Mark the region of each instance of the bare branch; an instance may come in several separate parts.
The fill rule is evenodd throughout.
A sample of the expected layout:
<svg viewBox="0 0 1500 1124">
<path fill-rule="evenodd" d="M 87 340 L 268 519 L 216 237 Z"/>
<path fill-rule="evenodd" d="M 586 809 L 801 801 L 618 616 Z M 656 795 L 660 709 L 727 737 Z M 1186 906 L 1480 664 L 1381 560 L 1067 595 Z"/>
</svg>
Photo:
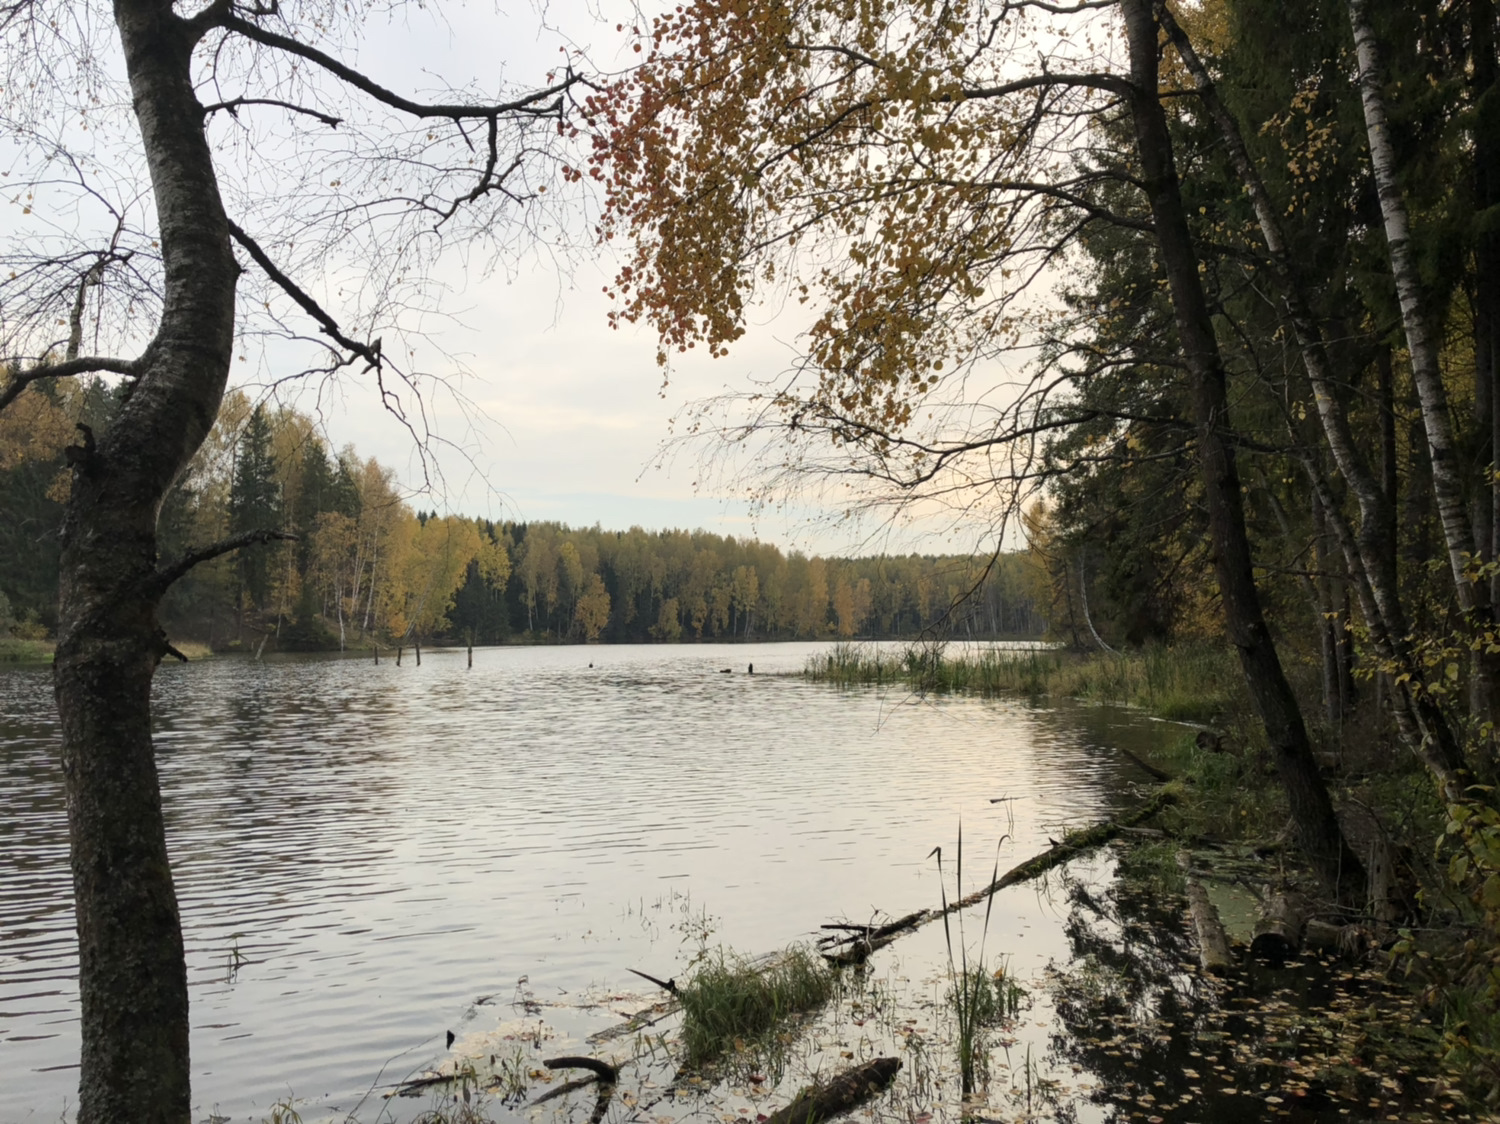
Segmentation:
<svg viewBox="0 0 1500 1124">
<path fill-rule="evenodd" d="M 368 344 L 353 340 L 342 332 L 336 320 L 288 276 L 276 266 L 262 248 L 237 224 L 229 220 L 230 233 L 272 281 L 318 322 L 324 332 L 347 351 L 364 358 L 370 368 L 379 369 L 382 363 L 380 339 Z"/>
<path fill-rule="evenodd" d="M 1120 77 L 1104 74 L 1059 74 L 1046 73 L 991 87 L 972 87 L 963 89 L 963 96 L 968 99 L 985 99 L 1005 97 L 1025 90 L 1058 86 L 1090 88 L 1104 90 L 1122 97 L 1130 97 L 1132 87 L 1128 81 Z"/>
<path fill-rule="evenodd" d="M 41 379 L 69 377 L 96 372 L 109 372 L 131 376 L 137 373 L 139 360 L 123 360 L 112 357 L 89 356 L 76 358 L 49 365 L 40 365 L 23 372 L 14 373 L 0 391 L 0 411 L 4 410 L 28 385 Z"/>
<path fill-rule="evenodd" d="M 509 115 L 546 116 L 560 113 L 562 106 L 560 95 L 582 80 L 569 69 L 563 79 L 512 101 L 487 105 L 459 103 L 443 104 L 427 104 L 416 102 L 379 85 L 365 75 L 317 49 L 292 38 L 265 29 L 231 14 L 226 14 L 217 25 L 251 40 L 306 59 L 386 105 L 420 118 L 446 118 L 454 120 L 494 118 Z"/>
<path fill-rule="evenodd" d="M 225 111 L 237 119 L 239 108 L 243 106 L 269 106 L 282 108 L 291 112 L 311 117 L 333 128 L 337 128 L 342 122 L 342 118 L 315 109 L 278 99 L 246 97 L 243 96 L 207 105 L 202 109 L 205 117 L 217 111 Z"/>
<path fill-rule="evenodd" d="M 249 546 L 265 544 L 274 541 L 296 541 L 298 536 L 289 532 L 262 528 L 243 532 L 228 537 L 201 549 L 190 551 L 170 564 L 158 568 L 149 580 L 158 593 L 165 591 L 168 587 L 198 565 L 226 554 Z"/>
</svg>

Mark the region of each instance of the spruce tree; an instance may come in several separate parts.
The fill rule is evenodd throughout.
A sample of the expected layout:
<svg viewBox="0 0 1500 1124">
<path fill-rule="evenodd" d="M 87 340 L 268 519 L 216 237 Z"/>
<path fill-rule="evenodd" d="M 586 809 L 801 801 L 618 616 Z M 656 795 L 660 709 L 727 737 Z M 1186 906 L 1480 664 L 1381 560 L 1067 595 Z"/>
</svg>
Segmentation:
<svg viewBox="0 0 1500 1124">
<path fill-rule="evenodd" d="M 256 406 L 240 439 L 230 495 L 230 533 L 280 527 L 282 519 L 280 490 L 276 480 L 271 428 L 263 407 Z M 239 550 L 237 557 L 241 613 L 244 608 L 245 596 L 257 607 L 264 607 L 269 591 L 269 555 L 267 546 L 255 546 Z"/>
</svg>

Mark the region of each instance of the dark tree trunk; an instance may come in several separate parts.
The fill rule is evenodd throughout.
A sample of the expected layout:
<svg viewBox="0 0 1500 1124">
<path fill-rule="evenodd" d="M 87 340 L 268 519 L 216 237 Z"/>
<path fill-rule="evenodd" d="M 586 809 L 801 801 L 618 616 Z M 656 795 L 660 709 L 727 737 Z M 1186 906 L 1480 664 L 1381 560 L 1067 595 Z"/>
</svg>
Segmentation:
<svg viewBox="0 0 1500 1124">
<path fill-rule="evenodd" d="M 1493 469 L 1500 443 L 1500 405 L 1496 393 L 1497 350 L 1500 346 L 1500 236 L 1489 222 L 1483 222 L 1475 234 L 1475 294 L 1474 313 L 1477 457 L 1481 470 Z M 1473 130 L 1474 208 L 1477 214 L 1500 204 L 1500 89 L 1495 88 L 1500 75 L 1500 62 L 1496 55 L 1496 10 L 1494 0 L 1470 0 L 1471 92 L 1477 119 Z M 1480 550 L 1487 560 L 1493 560 L 1500 549 L 1500 488 L 1492 474 L 1481 477 L 1490 481 L 1489 489 L 1479 489 L 1477 530 Z M 1491 587 L 1500 594 L 1500 585 Z"/>
<path fill-rule="evenodd" d="M 79 941 L 82 1055 L 78 1122 L 187 1122 L 190 1118 L 188 997 L 180 922 L 168 856 L 151 730 L 150 689 L 155 668 L 168 648 L 155 616 L 163 585 L 156 580 L 156 512 L 170 485 L 204 439 L 217 414 L 231 358 L 237 268 L 189 71 L 195 29 L 172 11 L 170 0 L 116 0 L 115 13 L 159 215 L 166 284 L 162 321 L 141 362 L 139 377 L 115 424 L 70 453 L 74 465 L 62 536 L 60 615 L 54 682 L 59 709 Z"/>
<path fill-rule="evenodd" d="M 1280 212 L 1249 156 L 1238 123 L 1218 95 L 1217 88 L 1191 42 L 1165 6 L 1158 4 L 1159 19 L 1193 77 L 1200 97 L 1218 125 L 1229 155 L 1251 198 L 1301 352 L 1327 445 L 1360 507 L 1358 534 L 1351 531 L 1317 463 L 1304 461 L 1343 555 L 1376 651 L 1392 669 L 1397 687 L 1390 699 L 1403 740 L 1424 760 L 1450 799 L 1464 788 L 1462 751 L 1444 712 L 1426 695 L 1416 694 L 1406 684 L 1420 674 L 1413 660 L 1398 576 L 1395 504 L 1395 450 L 1393 413 L 1389 408 L 1390 377 L 1389 348 L 1382 351 L 1382 478 L 1377 480 L 1350 427 L 1338 380 L 1308 291 L 1281 223 Z M 1339 650 L 1347 658 L 1353 650 L 1346 643 Z"/>
<path fill-rule="evenodd" d="M 1229 425 L 1226 377 L 1198 272 L 1199 260 L 1189 232 L 1175 169 L 1172 143 L 1159 98 L 1158 26 L 1149 0 L 1123 0 L 1133 88 L 1132 115 L 1144 181 L 1191 385 L 1199 454 L 1215 562 L 1229 637 L 1237 652 L 1285 790 L 1298 841 L 1326 888 L 1343 901 L 1354 902 L 1365 887 L 1362 864 L 1343 839 L 1328 792 L 1318 772 L 1299 705 L 1287 681 L 1263 615 L 1254 577 L 1234 452 L 1225 435 Z"/>
</svg>

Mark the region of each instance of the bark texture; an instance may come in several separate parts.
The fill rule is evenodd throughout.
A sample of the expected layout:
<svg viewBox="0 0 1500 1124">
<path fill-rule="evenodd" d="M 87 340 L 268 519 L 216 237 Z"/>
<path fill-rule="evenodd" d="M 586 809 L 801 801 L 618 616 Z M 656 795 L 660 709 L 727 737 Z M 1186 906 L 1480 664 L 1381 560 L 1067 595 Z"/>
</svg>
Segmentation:
<svg viewBox="0 0 1500 1124">
<path fill-rule="evenodd" d="M 1251 552 L 1245 526 L 1241 487 L 1233 449 L 1226 438 L 1229 422 L 1226 376 L 1199 274 L 1199 261 L 1188 227 L 1175 166 L 1173 147 L 1159 96 L 1158 24 L 1150 0 L 1122 0 L 1133 85 L 1131 109 L 1144 186 L 1150 202 L 1160 255 L 1172 300 L 1179 337 L 1190 379 L 1199 459 L 1227 633 L 1236 650 L 1288 800 L 1298 842 L 1329 891 L 1342 900 L 1353 902 L 1364 887 L 1364 869 L 1343 838 L 1326 788 L 1318 772 L 1299 705 L 1286 678 L 1264 617 L 1253 575 Z"/>
<path fill-rule="evenodd" d="M 1475 553 L 1475 541 L 1464 498 L 1449 404 L 1439 365 L 1436 340 L 1424 310 L 1420 276 L 1412 249 L 1410 218 L 1399 183 L 1398 164 L 1386 111 L 1378 42 L 1370 18 L 1368 0 L 1349 0 L 1348 6 L 1356 51 L 1359 84 L 1371 159 L 1409 355 L 1427 438 L 1437 507 L 1459 603 L 1466 612 L 1488 607 L 1488 589 L 1471 582 L 1466 566 Z"/>
<path fill-rule="evenodd" d="M 79 937 L 82 1050 L 78 1122 L 187 1122 L 190 1118 L 188 997 L 180 922 L 168 855 L 151 730 L 150 688 L 156 666 L 168 648 L 155 614 L 164 584 L 157 573 L 156 520 L 165 492 L 207 434 L 219 408 L 231 359 L 235 290 L 238 273 L 189 68 L 198 29 L 174 13 L 169 0 L 115 0 L 115 15 L 159 215 L 166 284 L 162 320 L 138 367 L 139 377 L 114 426 L 70 451 L 74 469 L 62 536 L 60 614 L 53 684 L 62 724 L 62 748 Z"/>
<path fill-rule="evenodd" d="M 1394 432 L 1388 446 L 1382 439 L 1383 474 L 1378 476 L 1354 437 L 1309 292 L 1289 246 L 1278 209 L 1248 153 L 1239 124 L 1220 97 L 1215 83 L 1187 36 L 1164 5 L 1158 4 L 1158 15 L 1226 144 L 1226 150 L 1251 200 L 1310 383 L 1320 424 L 1335 463 L 1354 495 L 1361 515 L 1358 530 L 1349 527 L 1320 469 L 1310 465 L 1315 501 L 1339 544 L 1375 649 L 1398 683 L 1390 698 L 1402 739 L 1424 761 L 1450 800 L 1463 790 L 1465 764 L 1458 740 L 1444 714 L 1428 700 L 1412 696 L 1408 683 L 1421 677 L 1410 651 L 1410 627 L 1400 595 L 1394 493 Z M 1384 354 L 1382 390 L 1390 386 L 1389 353 Z M 1337 664 L 1337 650 L 1330 650 L 1331 663 Z"/>
</svg>

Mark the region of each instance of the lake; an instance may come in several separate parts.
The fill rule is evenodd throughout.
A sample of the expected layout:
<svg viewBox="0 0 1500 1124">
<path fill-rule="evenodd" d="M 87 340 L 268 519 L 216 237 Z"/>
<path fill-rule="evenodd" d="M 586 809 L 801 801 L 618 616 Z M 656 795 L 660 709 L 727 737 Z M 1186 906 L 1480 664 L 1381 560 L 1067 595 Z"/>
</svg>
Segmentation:
<svg viewBox="0 0 1500 1124">
<path fill-rule="evenodd" d="M 531 1017 L 562 1045 L 660 996 L 629 968 L 669 978 L 705 946 L 761 954 L 816 935 L 822 923 L 937 906 L 941 890 L 932 848 L 943 845 L 951 897 L 960 822 L 966 850 L 965 890 L 984 883 L 997 857 L 1004 868 L 1046 847 L 1048 838 L 1134 802 L 1142 775 L 1117 749 L 1144 753 L 1182 730 L 1117 708 L 952 698 L 917 700 L 902 690 L 842 690 L 792 676 L 821 645 L 479 648 L 469 669 L 462 651 L 426 650 L 422 664 L 333 658 L 221 659 L 162 667 L 157 679 L 157 735 L 169 836 L 185 930 L 192 995 L 195 1119 L 262 1120 L 289 1098 L 305 1120 L 409 1115 L 423 1106 L 380 1098 L 396 1082 L 448 1057 L 447 1033 L 464 1042 L 517 1041 L 515 1022 Z M 0 672 L 0 1120 L 58 1119 L 76 1095 L 77 994 L 65 827 L 49 670 Z M 1066 904 L 1026 886 L 999 895 L 985 942 L 1022 979 L 1067 956 Z M 929 993 L 944 939 L 936 924 L 912 939 L 906 980 Z"/>
</svg>

